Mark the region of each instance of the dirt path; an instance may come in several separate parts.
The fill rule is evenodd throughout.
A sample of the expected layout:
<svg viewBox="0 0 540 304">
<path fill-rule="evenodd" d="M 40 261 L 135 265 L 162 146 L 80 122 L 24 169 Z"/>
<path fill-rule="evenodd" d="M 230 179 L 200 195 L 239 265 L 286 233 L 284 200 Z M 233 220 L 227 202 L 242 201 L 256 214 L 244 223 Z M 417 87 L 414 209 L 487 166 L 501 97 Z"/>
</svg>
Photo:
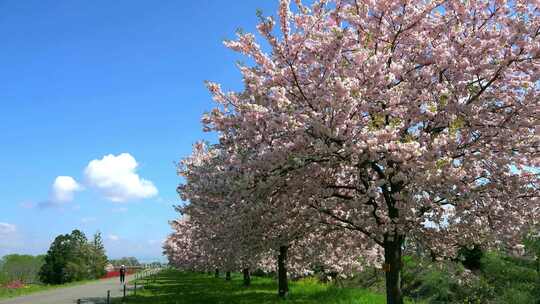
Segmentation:
<svg viewBox="0 0 540 304">
<path fill-rule="evenodd" d="M 72 287 L 59 288 L 47 291 L 40 292 L 25 296 L 3 300 L 0 300 L 0 304 L 74 304 L 80 298 L 82 304 L 88 304 L 92 303 L 97 304 L 106 303 L 107 290 L 111 290 L 111 298 L 121 296 L 123 291 L 118 278 L 111 278 Z M 127 276 L 125 281 L 129 282 L 134 276 Z"/>
</svg>

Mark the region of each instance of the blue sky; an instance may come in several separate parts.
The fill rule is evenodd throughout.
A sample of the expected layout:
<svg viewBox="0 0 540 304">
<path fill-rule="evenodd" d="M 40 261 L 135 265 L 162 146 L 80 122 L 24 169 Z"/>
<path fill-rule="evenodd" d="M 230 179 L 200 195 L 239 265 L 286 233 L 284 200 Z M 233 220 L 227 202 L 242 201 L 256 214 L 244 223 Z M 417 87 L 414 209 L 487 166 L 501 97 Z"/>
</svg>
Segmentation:
<svg viewBox="0 0 540 304">
<path fill-rule="evenodd" d="M 277 1 L 269 0 L 219 1 L 39 1 L 2 0 L 0 4 L 0 202 L 0 256 L 9 253 L 44 253 L 55 236 L 79 228 L 89 235 L 99 230 L 105 237 L 106 248 L 110 257 L 133 256 L 147 260 L 161 257 L 161 242 L 170 230 L 167 221 L 177 216 L 171 205 L 179 203 L 175 189 L 180 180 L 176 175 L 174 162 L 189 154 L 193 143 L 200 138 L 212 139 L 212 135 L 201 132 L 200 115 L 214 106 L 203 82 L 209 80 L 220 82 L 226 89 L 239 89 L 242 81 L 234 63 L 242 58 L 222 45 L 222 39 L 233 38 L 237 27 L 254 32 L 257 19 L 255 12 L 259 7 L 266 14 L 275 15 Z"/>
</svg>

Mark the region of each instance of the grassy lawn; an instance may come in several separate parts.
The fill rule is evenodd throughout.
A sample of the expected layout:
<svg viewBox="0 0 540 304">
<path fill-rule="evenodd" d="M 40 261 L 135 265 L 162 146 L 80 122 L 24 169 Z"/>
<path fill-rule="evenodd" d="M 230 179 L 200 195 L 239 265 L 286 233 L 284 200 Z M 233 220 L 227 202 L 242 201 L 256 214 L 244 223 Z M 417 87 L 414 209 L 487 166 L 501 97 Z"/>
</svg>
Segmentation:
<svg viewBox="0 0 540 304">
<path fill-rule="evenodd" d="M 321 284 L 312 279 L 307 279 L 290 282 L 290 294 L 286 300 L 280 300 L 277 296 L 277 283 L 272 278 L 252 277 L 252 286 L 247 288 L 242 286 L 242 278 L 240 274 L 233 274 L 232 281 L 227 282 L 222 278 L 216 279 L 212 275 L 196 273 L 189 273 L 172 270 L 164 270 L 156 276 L 155 281 L 151 279 L 147 282 L 143 279 L 141 283 L 145 284 L 145 289 L 137 291 L 137 296 L 130 295 L 125 303 L 143 303 L 154 304 L 165 303 L 200 304 L 209 303 L 246 304 L 295 303 L 302 304 L 318 303 L 335 304 L 382 304 L 386 303 L 384 296 L 366 290 L 354 288 L 339 288 L 329 284 Z"/>
<path fill-rule="evenodd" d="M 61 285 L 56 285 L 34 284 L 29 284 L 24 287 L 20 288 L 12 289 L 5 288 L 0 286 L 0 299 L 2 299 L 20 296 L 42 291 L 73 286 L 84 284 L 93 281 L 91 280 L 84 280 L 86 281 L 81 281 L 63 284 Z"/>
</svg>

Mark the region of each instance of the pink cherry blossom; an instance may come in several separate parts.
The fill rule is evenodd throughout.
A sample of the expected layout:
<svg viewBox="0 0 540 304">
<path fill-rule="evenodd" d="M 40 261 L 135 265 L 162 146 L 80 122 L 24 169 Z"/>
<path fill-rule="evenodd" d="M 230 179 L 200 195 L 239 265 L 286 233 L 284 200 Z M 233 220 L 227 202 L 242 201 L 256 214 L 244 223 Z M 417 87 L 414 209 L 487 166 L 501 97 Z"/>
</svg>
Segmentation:
<svg viewBox="0 0 540 304">
<path fill-rule="evenodd" d="M 365 1 L 355 0 L 317 1 L 309 8 L 296 1 L 299 10 L 289 10 L 290 1 L 282 0 L 279 7 L 279 33 L 273 32 L 274 19 L 262 17 L 258 30 L 271 48 L 265 53 L 252 34 L 240 34 L 237 40 L 226 42 L 226 46 L 254 59 L 254 65 L 239 68 L 245 82 L 243 91 L 226 93 L 216 84 L 207 84 L 218 106 L 203 117 L 204 129 L 218 133 L 220 141 L 211 147 L 195 146 L 193 155 L 182 161 L 179 172 L 186 180 L 179 188 L 180 196 L 190 203 L 180 210 L 189 216 L 190 229 L 178 224 L 165 249 L 173 261 L 178 255 L 195 264 L 208 265 L 177 247 L 202 249 L 211 266 L 230 269 L 265 264 L 286 246 L 290 271 L 304 271 L 319 262 L 346 274 L 360 267 L 351 256 L 365 256 L 370 263 L 377 263 L 377 257 L 384 257 L 388 303 L 403 303 L 400 288 L 401 251 L 405 239 L 413 240 L 441 256 L 452 256 L 459 245 L 514 246 L 530 225 L 539 223 L 540 107 L 540 5 L 538 1 Z M 197 231 L 186 246 L 182 235 Z"/>
</svg>

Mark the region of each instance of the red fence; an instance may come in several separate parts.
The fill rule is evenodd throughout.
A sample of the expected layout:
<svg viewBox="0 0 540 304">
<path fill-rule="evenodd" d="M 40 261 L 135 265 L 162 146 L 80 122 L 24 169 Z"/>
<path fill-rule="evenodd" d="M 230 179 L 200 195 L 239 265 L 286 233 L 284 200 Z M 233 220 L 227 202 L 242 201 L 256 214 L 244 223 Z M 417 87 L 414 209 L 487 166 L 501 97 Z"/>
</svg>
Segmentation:
<svg viewBox="0 0 540 304">
<path fill-rule="evenodd" d="M 114 277 L 118 277 L 120 276 L 120 272 L 119 269 L 115 269 L 111 271 L 108 271 L 104 277 L 102 277 L 103 279 L 108 278 Z M 135 273 L 141 269 L 141 267 L 126 267 L 126 275 L 130 275 Z"/>
</svg>

